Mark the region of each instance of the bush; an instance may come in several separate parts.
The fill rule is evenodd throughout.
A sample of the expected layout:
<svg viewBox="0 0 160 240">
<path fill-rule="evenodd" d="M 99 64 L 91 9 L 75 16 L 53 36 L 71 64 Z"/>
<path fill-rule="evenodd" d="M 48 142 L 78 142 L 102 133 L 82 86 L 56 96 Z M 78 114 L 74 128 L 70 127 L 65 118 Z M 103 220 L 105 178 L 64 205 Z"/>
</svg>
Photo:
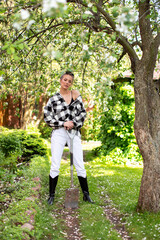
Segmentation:
<svg viewBox="0 0 160 240">
<path fill-rule="evenodd" d="M 5 160 L 5 155 L 0 148 L 0 165 L 1 167 L 4 162 Z"/>
<path fill-rule="evenodd" d="M 108 97 L 107 104 L 108 102 L 107 107 L 108 107 L 106 111 L 104 111 L 101 117 L 101 127 L 99 137 L 102 143 L 102 151 L 106 154 L 107 154 L 115 148 L 120 148 L 124 153 L 128 147 L 131 143 L 137 144 L 136 143 L 133 127 L 134 119 L 134 98 L 133 87 L 130 85 L 125 83 L 120 85 L 116 85 L 116 89 L 113 90 L 112 94 L 109 99 Z"/>
<path fill-rule="evenodd" d="M 0 166 L 2 166 L 8 168 L 9 168 L 9 170 L 14 172 L 16 169 L 16 165 L 18 161 L 18 160 L 21 156 L 22 152 L 21 149 L 21 145 L 20 140 L 16 135 L 15 133 L 11 133 L 8 131 L 6 132 L 2 132 L 4 133 L 0 135 Z"/>
<path fill-rule="evenodd" d="M 21 155 L 21 147 L 20 140 L 16 134 L 14 133 L 9 132 L 7 131 L 8 132 L 3 132 L 0 136 L 0 149 L 3 153 L 5 157 L 7 157 L 16 152 L 20 154 L 18 155 Z"/>
<path fill-rule="evenodd" d="M 20 140 L 21 144 L 22 154 L 22 159 L 23 157 L 26 161 L 27 160 L 33 156 L 36 155 L 40 155 L 42 156 L 47 154 L 47 147 L 44 141 L 40 136 L 39 138 L 39 133 L 37 132 L 29 132 L 25 130 L 15 130 L 16 132 L 16 134 Z"/>
<path fill-rule="evenodd" d="M 42 138 L 49 139 L 51 136 L 52 128 L 47 125 L 44 121 L 41 121 L 38 127 L 39 131 L 40 131 L 41 135 Z"/>
<path fill-rule="evenodd" d="M 22 146 L 23 152 L 22 157 L 26 158 L 27 159 L 34 155 L 39 155 L 44 156 L 42 155 L 47 155 L 47 148 L 45 144 L 43 139 L 39 137 L 38 136 L 38 139 L 36 135 L 32 133 L 33 134 L 25 134 L 23 139 L 22 140 Z"/>
<path fill-rule="evenodd" d="M 47 155 L 47 147 L 44 141 L 40 136 L 39 138 L 39 132 L 30 132 L 26 130 L 8 130 L 6 131 L 1 131 L 0 140 L 0 164 L 1 166 L 9 168 L 10 171 L 15 171 L 17 163 L 17 162 L 21 161 L 25 161 L 28 160 L 35 155 L 39 155 L 44 156 L 42 155 Z"/>
<path fill-rule="evenodd" d="M 0 126 L 0 133 L 3 132 L 9 131 L 9 129 L 4 127 Z"/>
</svg>

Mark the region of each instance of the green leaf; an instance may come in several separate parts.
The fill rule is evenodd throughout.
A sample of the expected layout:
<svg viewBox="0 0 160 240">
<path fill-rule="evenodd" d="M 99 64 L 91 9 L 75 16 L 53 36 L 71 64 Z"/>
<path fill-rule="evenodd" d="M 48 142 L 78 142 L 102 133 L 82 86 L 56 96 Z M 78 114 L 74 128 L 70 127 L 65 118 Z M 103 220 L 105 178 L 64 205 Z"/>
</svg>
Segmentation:
<svg viewBox="0 0 160 240">
<path fill-rule="evenodd" d="M 24 49 L 24 44 L 20 43 L 22 44 L 17 45 L 17 49 L 21 49 L 20 50 Z"/>
<path fill-rule="evenodd" d="M 97 13 L 97 7 L 95 6 L 92 7 L 93 12 Z"/>
<path fill-rule="evenodd" d="M 116 17 L 119 15 L 119 8 L 120 7 L 117 6 L 113 7 L 112 12 L 113 16 Z"/>
<path fill-rule="evenodd" d="M 15 48 L 12 46 L 11 46 L 7 49 L 7 53 L 10 54 L 14 54 L 15 52 Z"/>
<path fill-rule="evenodd" d="M 11 44 L 5 44 L 2 48 L 2 50 L 6 50 L 9 46 Z"/>
<path fill-rule="evenodd" d="M 0 13 L 5 13 L 6 11 L 6 9 L 2 8 L 0 8 Z"/>
<path fill-rule="evenodd" d="M 86 19 L 90 16 L 87 14 L 83 14 L 82 17 L 82 19 Z"/>
<path fill-rule="evenodd" d="M 2 70 L 0 70 L 0 75 L 2 75 L 6 73 Z"/>
<path fill-rule="evenodd" d="M 20 58 L 15 54 L 14 53 L 13 57 L 17 62 Z"/>
</svg>

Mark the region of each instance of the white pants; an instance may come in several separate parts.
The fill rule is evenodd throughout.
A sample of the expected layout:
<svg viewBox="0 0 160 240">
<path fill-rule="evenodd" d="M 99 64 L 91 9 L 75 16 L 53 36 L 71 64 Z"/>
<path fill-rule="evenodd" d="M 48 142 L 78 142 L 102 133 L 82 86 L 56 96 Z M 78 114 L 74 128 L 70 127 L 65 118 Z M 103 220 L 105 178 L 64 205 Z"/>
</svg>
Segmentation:
<svg viewBox="0 0 160 240">
<path fill-rule="evenodd" d="M 65 129 L 63 128 L 59 128 L 61 129 L 57 129 L 52 133 L 51 140 L 51 146 L 52 160 L 50 172 L 50 176 L 53 178 L 54 178 L 59 175 L 59 170 L 62 156 L 65 144 L 66 144 L 67 141 L 67 144 L 70 150 L 70 139 Z M 73 163 L 76 169 L 77 173 L 77 175 L 82 177 L 86 178 L 86 171 L 84 166 L 83 157 L 83 153 L 82 149 L 81 140 L 76 134 L 73 140 Z"/>
</svg>

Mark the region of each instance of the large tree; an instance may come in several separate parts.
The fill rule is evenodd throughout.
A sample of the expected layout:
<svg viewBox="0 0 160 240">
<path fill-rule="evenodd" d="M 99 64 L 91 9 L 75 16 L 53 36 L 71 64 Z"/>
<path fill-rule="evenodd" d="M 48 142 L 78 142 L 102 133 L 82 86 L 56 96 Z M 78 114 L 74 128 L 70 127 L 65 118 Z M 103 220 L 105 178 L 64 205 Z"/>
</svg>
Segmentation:
<svg viewBox="0 0 160 240">
<path fill-rule="evenodd" d="M 115 49 L 115 54 L 120 54 L 119 61 L 126 53 L 130 59 L 131 69 L 134 75 L 135 107 L 135 119 L 134 126 L 135 134 L 139 148 L 143 158 L 144 167 L 139 197 L 137 209 L 143 211 L 147 210 L 156 212 L 160 210 L 160 189 L 159 187 L 160 179 L 160 101 L 159 96 L 160 82 L 153 80 L 153 74 L 156 64 L 160 42 L 159 14 L 160 8 L 159 1 L 153 0 L 125 0 L 121 1 L 115 0 L 95 0 L 91 1 L 85 0 L 68 0 L 68 11 L 64 10 L 61 4 L 63 1 L 57 0 L 43 1 L 43 7 L 40 1 L 21 1 L 19 5 L 17 0 L 14 6 L 13 1 L 6 1 L 7 5 L 1 19 L 3 27 L 6 24 L 9 33 L 1 35 L 1 41 L 4 46 L 1 52 L 5 58 L 7 54 L 14 54 L 14 58 L 12 62 L 17 61 L 18 53 L 15 58 L 15 53 L 19 45 L 25 57 L 31 53 L 39 43 L 42 48 L 46 48 L 49 46 L 58 45 L 59 50 L 63 52 L 63 58 L 60 59 L 59 64 L 66 64 L 69 68 L 71 60 L 75 67 L 83 68 L 82 77 L 82 81 L 84 81 L 84 74 L 89 63 L 91 64 L 94 57 L 99 65 L 101 69 L 105 70 L 106 61 L 102 57 L 110 48 L 111 41 L 121 47 Z M 22 8 L 32 14 L 30 18 L 34 19 L 36 26 L 32 21 L 26 23 L 23 18 L 23 25 L 17 21 L 14 26 L 17 30 L 10 33 L 11 27 L 18 17 L 16 15 Z M 133 21 L 131 7 L 137 15 L 137 20 Z M 26 42 L 29 47 L 27 54 L 24 52 Z M 26 58 L 24 59 L 18 64 L 27 64 Z M 52 56 L 59 53 L 51 51 Z M 10 41 L 6 43 L 6 34 Z M 70 54 L 65 50 L 70 48 Z M 36 56 L 42 55 L 41 51 Z M 33 28 L 28 26 L 33 24 Z M 90 52 L 95 52 L 94 56 Z M 55 40 L 58 35 L 58 41 Z M 76 52 L 76 60 L 74 57 Z M 5 20 L 5 13 L 7 17 Z M 12 23 L 10 26 L 9 21 Z"/>
<path fill-rule="evenodd" d="M 134 1 L 139 12 L 139 15 L 136 39 L 132 42 L 120 32 L 116 26 L 116 17 L 112 16 L 109 10 L 109 4 L 115 2 L 118 6 L 118 1 L 106 1 L 100 0 L 96 2 L 91 1 L 98 11 L 92 13 L 94 17 L 91 22 L 85 23 L 93 30 L 106 32 L 110 35 L 116 34 L 115 41 L 123 47 L 123 54 L 127 53 L 131 62 L 131 69 L 135 76 L 134 86 L 135 96 L 135 119 L 134 126 L 135 134 L 139 148 L 143 158 L 144 167 L 138 203 L 138 210 L 147 210 L 156 212 L 160 210 L 160 190 L 159 186 L 160 180 L 160 106 L 160 97 L 159 93 L 160 85 L 160 81 L 153 81 L 153 74 L 156 64 L 159 45 L 160 47 L 160 33 L 159 22 L 154 18 L 158 13 L 159 5 L 159 1 L 140 0 L 142 1 Z M 134 46 L 139 46 L 141 49 L 141 56 L 139 57 L 135 50 Z M 78 1 L 78 3 L 86 7 L 88 6 L 84 1 Z M 155 12 L 151 12 L 153 7 Z M 77 3 L 77 1 L 71 0 L 73 2 Z M 127 1 L 131 3 L 133 1 Z"/>
</svg>

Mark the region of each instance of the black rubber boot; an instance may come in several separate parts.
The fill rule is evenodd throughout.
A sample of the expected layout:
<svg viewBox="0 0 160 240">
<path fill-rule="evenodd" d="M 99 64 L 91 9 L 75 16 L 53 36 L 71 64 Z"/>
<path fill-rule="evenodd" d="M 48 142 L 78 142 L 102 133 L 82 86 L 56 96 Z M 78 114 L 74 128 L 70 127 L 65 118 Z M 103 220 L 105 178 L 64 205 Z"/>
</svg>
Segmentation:
<svg viewBox="0 0 160 240">
<path fill-rule="evenodd" d="M 54 200 L 55 194 L 55 189 L 57 184 L 58 178 L 58 176 L 57 176 L 54 178 L 52 178 L 49 174 L 49 193 L 48 204 L 51 205 L 52 205 Z"/>
<path fill-rule="evenodd" d="M 91 199 L 89 195 L 89 191 L 88 187 L 87 178 L 84 178 L 80 176 L 78 176 L 79 181 L 83 194 L 83 200 L 91 203 L 94 203 Z"/>
</svg>

